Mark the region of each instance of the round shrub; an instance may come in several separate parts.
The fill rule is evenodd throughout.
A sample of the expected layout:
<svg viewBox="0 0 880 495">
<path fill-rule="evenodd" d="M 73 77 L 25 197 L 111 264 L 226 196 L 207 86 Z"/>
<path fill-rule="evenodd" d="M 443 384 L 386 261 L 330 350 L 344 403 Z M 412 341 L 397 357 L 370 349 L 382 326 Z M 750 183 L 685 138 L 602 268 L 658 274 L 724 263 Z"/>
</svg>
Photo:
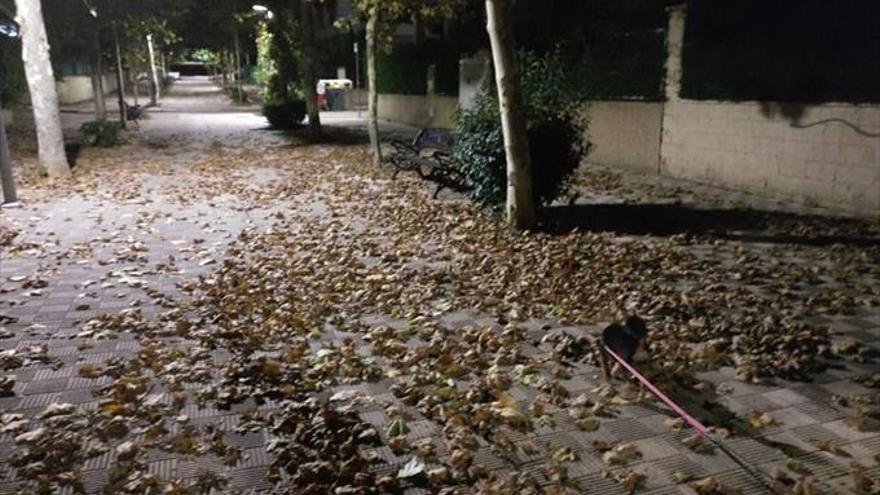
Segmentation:
<svg viewBox="0 0 880 495">
<path fill-rule="evenodd" d="M 277 129 L 290 129 L 299 126 L 303 121 L 306 115 L 306 108 L 305 101 L 299 100 L 291 100 L 293 101 L 265 103 L 262 108 L 262 112 L 269 122 L 270 126 Z"/>
<path fill-rule="evenodd" d="M 469 197 L 492 208 L 502 207 L 506 199 L 506 161 L 502 130 L 497 110 L 480 105 L 463 113 L 459 118 L 456 133 L 455 162 L 467 179 L 470 188 Z M 533 173 L 533 193 L 538 204 L 546 205 L 568 193 L 570 188 L 570 179 L 580 163 L 583 153 L 580 143 L 581 138 L 579 127 L 563 119 L 550 119 L 529 123 L 528 132 L 529 147 Z"/>
<path fill-rule="evenodd" d="M 580 91 L 578 77 L 575 72 L 566 72 L 563 56 L 558 50 L 542 55 L 527 52 L 522 54 L 522 82 L 532 169 L 533 194 L 538 205 L 547 205 L 570 192 L 571 179 L 589 146 L 583 138 L 585 125 L 580 110 L 584 97 Z M 498 105 L 493 85 L 483 89 L 476 99 L 472 108 L 461 112 L 456 129 L 455 164 L 467 179 L 471 198 L 493 208 L 501 207 L 506 201 L 506 159 Z"/>
<path fill-rule="evenodd" d="M 89 146 L 107 147 L 111 147 L 119 144 L 120 140 L 119 134 L 121 129 L 121 125 L 118 121 L 100 120 L 84 122 L 80 129 L 82 133 L 82 143 Z"/>
</svg>

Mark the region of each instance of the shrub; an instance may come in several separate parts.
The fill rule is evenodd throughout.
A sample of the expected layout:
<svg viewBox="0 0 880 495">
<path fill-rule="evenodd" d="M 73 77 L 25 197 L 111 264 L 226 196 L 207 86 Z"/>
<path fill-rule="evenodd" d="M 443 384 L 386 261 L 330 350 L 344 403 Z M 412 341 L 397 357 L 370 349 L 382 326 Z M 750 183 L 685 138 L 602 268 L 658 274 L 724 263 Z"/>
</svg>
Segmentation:
<svg viewBox="0 0 880 495">
<path fill-rule="evenodd" d="M 506 199 L 506 160 L 502 131 L 497 110 L 493 99 L 483 96 L 484 102 L 465 112 L 459 118 L 456 134 L 455 162 L 467 179 L 470 188 L 469 197 L 490 207 L 497 208 L 503 205 Z M 538 204 L 545 205 L 569 193 L 571 176 L 580 163 L 583 153 L 580 143 L 581 136 L 579 127 L 564 119 L 555 118 L 528 122 L 528 138 L 533 171 L 533 193 Z"/>
<path fill-rule="evenodd" d="M 305 101 L 299 100 L 293 100 L 284 102 L 275 102 L 265 103 L 262 108 L 262 112 L 269 122 L 272 127 L 278 129 L 287 129 L 294 128 L 301 124 L 306 114 L 306 108 Z"/>
<path fill-rule="evenodd" d="M 233 84 L 228 84 L 225 88 L 225 92 L 231 99 L 237 103 L 243 102 L 247 102 L 248 96 L 247 91 L 237 85 Z"/>
<path fill-rule="evenodd" d="M 533 171 L 533 192 L 538 205 L 546 205 L 570 192 L 571 178 L 588 148 L 582 137 L 585 123 L 580 116 L 580 102 L 584 100 L 580 93 L 559 89 L 575 86 L 559 61 L 558 52 L 540 56 L 526 52 L 523 56 L 523 85 L 528 131 L 528 138 Z M 467 179 L 471 198 L 492 208 L 503 206 L 506 199 L 506 159 L 499 113 L 493 85 L 481 91 L 472 109 L 460 112 L 456 131 L 455 164 Z"/>
<path fill-rule="evenodd" d="M 119 122 L 106 120 L 97 120 L 93 121 L 85 122 L 80 129 L 83 135 L 82 140 L 83 144 L 91 146 L 106 147 L 111 147 L 119 144 L 120 140 L 119 133 L 121 126 Z"/>
</svg>

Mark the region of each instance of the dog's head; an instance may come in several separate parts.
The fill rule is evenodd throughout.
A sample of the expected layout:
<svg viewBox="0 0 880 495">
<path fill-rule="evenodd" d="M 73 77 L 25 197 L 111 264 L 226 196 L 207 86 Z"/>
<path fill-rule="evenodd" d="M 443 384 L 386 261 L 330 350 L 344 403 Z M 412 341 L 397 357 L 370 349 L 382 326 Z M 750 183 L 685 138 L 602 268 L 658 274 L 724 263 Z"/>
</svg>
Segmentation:
<svg viewBox="0 0 880 495">
<path fill-rule="evenodd" d="M 632 315 L 626 319 L 625 325 L 638 339 L 643 340 L 647 335 L 648 331 L 645 322 L 638 316 Z"/>
</svg>

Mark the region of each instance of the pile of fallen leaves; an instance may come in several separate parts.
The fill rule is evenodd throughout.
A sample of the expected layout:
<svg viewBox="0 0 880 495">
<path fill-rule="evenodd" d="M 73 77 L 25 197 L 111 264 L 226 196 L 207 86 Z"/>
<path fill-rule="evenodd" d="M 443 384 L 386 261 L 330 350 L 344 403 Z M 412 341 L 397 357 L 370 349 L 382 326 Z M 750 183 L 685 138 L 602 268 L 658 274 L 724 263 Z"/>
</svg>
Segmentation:
<svg viewBox="0 0 880 495">
<path fill-rule="evenodd" d="M 207 489 L 225 490 L 225 479 L 209 473 L 187 482 L 150 475 L 146 461 L 159 452 L 189 457 L 208 456 L 224 466 L 236 467 L 246 460 L 232 434 L 270 433 L 271 479 L 292 493 L 394 493 L 417 487 L 444 494 L 562 494 L 582 491 L 572 468 L 586 455 L 600 460 L 608 476 L 632 492 L 645 484 L 645 474 L 629 467 L 643 458 L 635 444 L 612 445 L 596 439 L 590 448 L 537 443 L 538 431 L 596 432 L 602 423 L 643 398 L 596 384 L 592 340 L 585 330 L 629 313 L 639 313 L 650 322 L 651 375 L 674 387 L 698 388 L 694 373 L 732 365 L 742 380 L 806 379 L 840 357 L 870 360 L 858 347 L 835 345 L 828 328 L 808 323 L 806 316 L 846 314 L 880 299 L 880 250 L 875 247 L 757 247 L 696 236 L 632 237 L 611 233 L 519 234 L 464 201 L 433 201 L 424 185 L 409 179 L 390 181 L 385 171 L 373 167 L 363 147 L 279 148 L 233 152 L 220 146 L 195 161 L 186 173 L 197 185 L 181 181 L 154 191 L 178 205 L 236 197 L 230 207 L 265 216 L 266 223 L 243 228 L 222 256 L 196 254 L 197 265 L 217 268 L 176 286 L 185 295 L 176 300 L 148 286 L 147 278 L 178 272 L 176 259 L 150 268 L 149 248 L 134 240 L 113 251 L 113 262 L 128 265 L 104 278 L 141 291 L 167 310 L 154 318 L 133 307 L 88 320 L 71 337 L 92 342 L 134 334 L 138 346 L 130 358 L 77 363 L 79 377 L 95 381 L 96 410 L 85 412 L 69 404 L 53 404 L 34 420 L 7 414 L 1 422 L 20 447 L 14 464 L 27 489 L 47 493 L 81 485 L 81 464 L 102 454 L 113 458 L 106 493 L 195 493 Z M 150 186 L 125 184 L 132 176 L 112 177 L 109 154 L 78 173 L 77 188 L 117 188 L 112 201 L 140 200 Z M 0 353 L 4 371 L 31 364 L 54 365 L 43 346 Z M 236 412 L 232 432 L 190 416 L 200 408 Z M 845 406 L 873 418 L 877 402 L 851 397 Z M 693 482 L 698 493 L 724 492 L 723 485 L 710 478 Z M 257 156 L 261 170 L 270 179 L 258 183 L 247 167 Z M 178 174 L 163 159 L 155 161 L 156 173 Z M 449 315 L 468 315 L 458 326 L 443 322 Z M 581 328 L 559 331 L 560 323 Z M 382 426 L 366 420 L 382 416 Z"/>
</svg>

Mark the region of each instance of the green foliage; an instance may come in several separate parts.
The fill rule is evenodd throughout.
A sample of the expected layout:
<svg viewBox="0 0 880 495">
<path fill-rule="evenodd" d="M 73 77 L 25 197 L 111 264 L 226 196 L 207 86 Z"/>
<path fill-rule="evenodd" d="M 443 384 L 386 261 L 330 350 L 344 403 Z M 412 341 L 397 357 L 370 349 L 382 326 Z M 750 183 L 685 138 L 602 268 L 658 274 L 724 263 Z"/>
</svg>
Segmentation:
<svg viewBox="0 0 880 495">
<path fill-rule="evenodd" d="M 0 94 L 4 107 L 11 107 L 22 102 L 27 92 L 27 86 L 21 56 L 21 43 L 17 40 L 11 40 L 0 36 Z"/>
<path fill-rule="evenodd" d="M 435 93 L 441 95 L 456 96 L 458 92 L 459 60 L 459 53 L 439 43 L 424 43 L 419 46 L 410 45 L 398 46 L 390 54 L 380 54 L 377 58 L 377 87 L 380 93 L 414 95 L 425 95 L 427 90 L 427 76 L 428 66 L 433 64 L 435 68 Z"/>
<path fill-rule="evenodd" d="M 490 207 L 498 207 L 504 204 L 506 196 L 506 171 L 503 136 L 496 101 L 484 92 L 478 98 L 476 105 L 471 109 L 461 112 L 457 122 L 454 155 L 454 162 L 466 178 L 470 188 L 469 197 Z"/>
<path fill-rule="evenodd" d="M 589 147 L 583 140 L 584 122 L 579 111 L 586 96 L 584 91 L 561 92 L 559 88 L 576 87 L 577 83 L 559 62 L 558 55 L 552 53 L 542 57 L 529 52 L 521 55 L 523 74 L 522 80 L 528 128 L 528 136 L 533 172 L 533 192 L 538 203 L 545 205 L 569 193 L 571 178 Z M 463 111 L 459 117 L 456 132 L 455 163 L 468 180 L 471 198 L 492 208 L 498 208 L 504 204 L 506 197 L 506 159 L 498 106 L 493 85 L 482 91 L 471 109 Z"/>
<path fill-rule="evenodd" d="M 236 102 L 247 102 L 247 92 L 242 88 L 237 85 L 233 84 L 228 84 L 224 89 L 226 93 L 230 98 Z"/>
<path fill-rule="evenodd" d="M 305 100 L 291 100 L 283 102 L 268 102 L 263 104 L 262 112 L 269 122 L 271 127 L 278 129 L 290 129 L 301 125 L 306 114 Z"/>
<path fill-rule="evenodd" d="M 298 25 L 293 12 L 287 9 L 279 9 L 275 12 L 276 18 L 271 22 L 260 22 L 257 29 L 257 65 L 254 71 L 254 77 L 260 88 L 260 96 L 263 101 L 270 102 L 283 102 L 302 98 L 302 86 L 299 80 L 299 58 Z"/>
<path fill-rule="evenodd" d="M 121 130 L 121 126 L 119 122 L 106 120 L 97 120 L 93 121 L 85 122 L 80 129 L 83 135 L 82 139 L 82 143 L 90 146 L 107 147 L 111 147 L 120 143 L 119 131 Z"/>
</svg>

